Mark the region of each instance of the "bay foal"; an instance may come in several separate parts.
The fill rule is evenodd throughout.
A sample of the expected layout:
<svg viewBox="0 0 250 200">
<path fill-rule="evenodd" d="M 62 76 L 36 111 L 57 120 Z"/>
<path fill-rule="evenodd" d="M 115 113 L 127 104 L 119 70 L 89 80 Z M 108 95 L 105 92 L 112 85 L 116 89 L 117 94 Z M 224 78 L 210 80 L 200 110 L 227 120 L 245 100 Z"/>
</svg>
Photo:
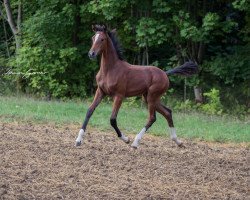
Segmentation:
<svg viewBox="0 0 250 200">
<path fill-rule="evenodd" d="M 89 56 L 92 60 L 101 54 L 101 58 L 100 69 L 96 77 L 98 87 L 97 88 L 94 99 L 87 112 L 84 122 L 76 140 L 76 146 L 81 145 L 86 129 L 88 122 L 95 109 L 100 103 L 104 96 L 109 96 L 113 98 L 113 107 L 110 119 L 110 124 L 115 130 L 119 138 L 129 144 L 129 138 L 125 136 L 125 134 L 121 132 L 117 125 L 116 118 L 124 97 L 143 96 L 148 107 L 149 115 L 148 120 L 145 126 L 136 136 L 131 146 L 137 148 L 141 139 L 144 134 L 156 120 L 156 111 L 163 115 L 166 119 L 170 128 L 171 139 L 179 146 L 183 145 L 181 141 L 177 139 L 176 131 L 174 127 L 171 110 L 162 104 L 160 101 L 161 96 L 166 92 L 169 86 L 169 80 L 167 75 L 172 74 L 190 75 L 197 72 L 197 66 L 192 62 L 188 62 L 181 66 L 165 72 L 157 67 L 151 66 L 144 66 L 132 65 L 123 60 L 118 41 L 117 40 L 115 31 L 107 31 L 105 26 L 96 25 L 92 27 L 95 34 L 92 38 L 92 46 L 89 52 Z"/>
</svg>

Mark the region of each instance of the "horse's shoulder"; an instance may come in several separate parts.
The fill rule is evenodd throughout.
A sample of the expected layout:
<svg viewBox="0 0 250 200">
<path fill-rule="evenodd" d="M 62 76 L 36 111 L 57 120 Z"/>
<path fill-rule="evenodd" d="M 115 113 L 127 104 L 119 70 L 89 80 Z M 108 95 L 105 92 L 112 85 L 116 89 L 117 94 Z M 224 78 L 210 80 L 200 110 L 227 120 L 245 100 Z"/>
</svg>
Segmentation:
<svg viewBox="0 0 250 200">
<path fill-rule="evenodd" d="M 98 73 L 96 75 L 96 81 L 99 81 L 101 78 L 101 74 L 99 70 Z"/>
</svg>

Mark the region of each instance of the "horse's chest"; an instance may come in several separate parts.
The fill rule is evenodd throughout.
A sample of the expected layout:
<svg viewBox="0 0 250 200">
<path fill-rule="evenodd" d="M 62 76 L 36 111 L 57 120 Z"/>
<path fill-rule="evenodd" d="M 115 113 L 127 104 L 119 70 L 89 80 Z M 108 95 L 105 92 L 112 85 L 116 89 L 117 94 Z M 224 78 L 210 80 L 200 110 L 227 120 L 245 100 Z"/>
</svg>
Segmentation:
<svg viewBox="0 0 250 200">
<path fill-rule="evenodd" d="M 98 86 L 100 87 L 105 94 L 109 95 L 113 95 L 115 92 L 116 94 L 116 92 L 118 88 L 118 82 L 114 81 L 107 80 L 103 79 L 101 79 L 97 81 Z"/>
</svg>

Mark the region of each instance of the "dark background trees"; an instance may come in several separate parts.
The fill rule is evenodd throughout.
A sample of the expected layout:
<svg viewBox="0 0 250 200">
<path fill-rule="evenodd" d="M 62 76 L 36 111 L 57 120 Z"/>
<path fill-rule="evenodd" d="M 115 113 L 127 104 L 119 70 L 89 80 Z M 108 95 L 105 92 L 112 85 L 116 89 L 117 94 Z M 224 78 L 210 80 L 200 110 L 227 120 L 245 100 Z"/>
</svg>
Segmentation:
<svg viewBox="0 0 250 200">
<path fill-rule="evenodd" d="M 250 87 L 249 42 L 249 25 L 250 21 L 249 14 L 249 3 L 245 0 L 219 0 L 215 1 L 199 0 L 182 1 L 178 0 L 121 0 L 42 0 L 28 1 L 14 0 L 4 0 L 0 5 L 1 16 L 0 31 L 0 59 L 1 73 L 5 72 L 10 69 L 16 72 L 42 72 L 46 74 L 32 75 L 22 77 L 22 75 L 11 76 L 11 80 L 19 91 L 40 96 L 61 98 L 86 97 L 93 94 L 95 86 L 95 75 L 98 70 L 98 62 L 93 62 L 88 59 L 87 54 L 91 44 L 91 25 L 95 23 L 104 23 L 111 29 L 116 27 L 120 39 L 124 47 L 126 60 L 133 64 L 155 65 L 165 70 L 176 66 L 187 60 L 193 60 L 199 64 L 200 72 L 196 77 L 186 79 L 171 77 L 171 81 L 176 97 L 195 100 L 193 88 L 196 88 L 196 101 L 202 101 L 200 91 L 206 92 L 214 88 L 220 91 L 220 96 L 222 104 L 229 108 L 237 104 L 249 108 Z M 2 81 L 8 81 L 10 76 L 1 76 Z"/>
</svg>

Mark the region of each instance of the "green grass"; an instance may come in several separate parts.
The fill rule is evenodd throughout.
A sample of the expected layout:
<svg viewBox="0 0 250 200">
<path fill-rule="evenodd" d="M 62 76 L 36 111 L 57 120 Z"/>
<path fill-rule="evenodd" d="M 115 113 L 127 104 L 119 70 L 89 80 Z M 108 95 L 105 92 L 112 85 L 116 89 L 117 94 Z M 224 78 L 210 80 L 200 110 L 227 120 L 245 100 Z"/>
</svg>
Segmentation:
<svg viewBox="0 0 250 200">
<path fill-rule="evenodd" d="M 88 108 L 89 102 L 81 101 L 68 101 L 64 102 L 54 101 L 49 102 L 22 97 L 0 97 L 0 121 L 7 121 L 17 120 L 28 121 L 33 121 L 37 123 L 45 123 L 49 122 L 62 123 L 78 123 L 80 129 L 80 125 L 84 119 L 87 108 Z M 210 116 L 195 112 L 182 113 L 173 111 L 174 122 L 177 130 L 177 134 L 181 137 L 190 138 L 196 138 L 207 141 L 228 142 L 250 142 L 250 121 L 241 121 L 232 117 L 228 117 Z M 147 119 L 147 110 L 144 108 L 135 108 L 124 104 L 120 110 L 118 116 L 118 124 L 122 131 L 126 133 L 136 133 L 144 127 Z M 89 125 L 97 128 L 101 130 L 112 130 L 109 121 L 112 106 L 108 103 L 101 103 L 91 118 Z M 164 135 L 168 134 L 167 124 L 165 120 L 161 115 L 157 114 L 157 121 L 148 132 L 155 135 Z"/>
</svg>

